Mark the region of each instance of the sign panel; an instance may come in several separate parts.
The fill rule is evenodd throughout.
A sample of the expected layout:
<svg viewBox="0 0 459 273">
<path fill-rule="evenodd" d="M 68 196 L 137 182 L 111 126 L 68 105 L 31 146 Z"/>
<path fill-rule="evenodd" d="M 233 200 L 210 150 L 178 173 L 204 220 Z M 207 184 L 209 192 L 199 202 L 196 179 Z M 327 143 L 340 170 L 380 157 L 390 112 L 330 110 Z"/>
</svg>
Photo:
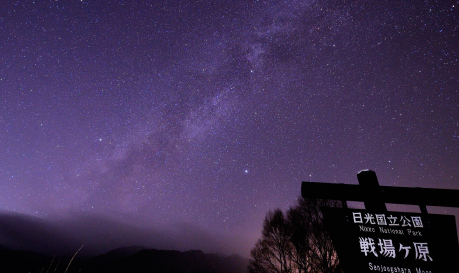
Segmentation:
<svg viewBox="0 0 459 273">
<path fill-rule="evenodd" d="M 459 271 L 457 260 L 459 256 L 458 240 L 455 221 L 455 217 L 451 215 L 442 215 L 396 212 L 384 212 L 378 213 L 365 210 L 333 208 L 322 208 L 324 223 L 329 232 L 341 263 L 345 272 L 390 272 L 411 273 L 454 272 Z"/>
</svg>

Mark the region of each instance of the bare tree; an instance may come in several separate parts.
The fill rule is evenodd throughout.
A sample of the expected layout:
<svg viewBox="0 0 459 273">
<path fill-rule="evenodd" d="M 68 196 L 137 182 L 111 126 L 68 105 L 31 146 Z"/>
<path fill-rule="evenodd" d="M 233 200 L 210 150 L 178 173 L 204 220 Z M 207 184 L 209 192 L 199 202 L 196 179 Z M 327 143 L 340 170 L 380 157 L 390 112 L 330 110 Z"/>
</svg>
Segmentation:
<svg viewBox="0 0 459 273">
<path fill-rule="evenodd" d="M 289 239 L 292 245 L 292 250 L 290 254 L 290 258 L 294 261 L 297 266 L 297 272 L 300 273 L 310 272 L 313 265 L 312 259 L 309 254 L 312 248 L 310 240 L 310 236 L 312 232 L 311 227 L 309 220 L 305 215 L 305 211 L 299 206 L 288 209 L 287 215 L 287 223 L 290 234 Z"/>
<path fill-rule="evenodd" d="M 252 259 L 249 266 L 249 272 L 270 273 L 285 273 L 292 272 L 291 269 L 292 263 L 290 259 L 291 245 L 289 239 L 289 231 L 288 231 L 285 217 L 283 213 L 279 208 L 273 212 L 270 211 L 265 218 L 262 233 L 262 238 L 256 243 L 255 247 L 251 252 Z"/>
<path fill-rule="evenodd" d="M 340 201 L 331 200 L 309 199 L 299 198 L 296 206 L 289 209 L 287 213 L 287 217 L 289 221 L 290 229 L 293 232 L 290 238 L 292 244 L 301 251 L 296 251 L 301 255 L 296 259 L 301 261 L 300 265 L 307 265 L 302 272 L 333 273 L 341 271 L 336 252 L 329 234 L 324 226 L 322 213 L 319 207 L 341 207 Z"/>
<path fill-rule="evenodd" d="M 324 206 L 331 207 L 340 207 L 340 203 L 336 201 L 328 200 L 304 199 L 300 197 L 296 205 L 290 208 L 285 215 L 278 209 L 273 212 L 269 212 L 265 218 L 263 228 L 262 237 L 256 244 L 251 253 L 252 259 L 250 260 L 249 271 L 253 273 L 287 273 L 291 272 L 306 273 L 310 272 L 319 273 L 335 273 L 342 272 L 337 256 L 330 237 L 323 224 L 323 218 L 320 207 Z"/>
</svg>

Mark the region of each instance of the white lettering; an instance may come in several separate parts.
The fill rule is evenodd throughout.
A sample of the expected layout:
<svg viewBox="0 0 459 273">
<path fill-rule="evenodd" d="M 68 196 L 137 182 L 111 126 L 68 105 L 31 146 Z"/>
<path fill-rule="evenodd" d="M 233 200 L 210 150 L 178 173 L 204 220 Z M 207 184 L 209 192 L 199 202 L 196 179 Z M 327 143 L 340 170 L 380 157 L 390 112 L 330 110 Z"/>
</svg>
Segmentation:
<svg viewBox="0 0 459 273">
<path fill-rule="evenodd" d="M 365 226 L 359 225 L 360 231 L 367 232 L 375 232 L 375 229 L 371 227 L 367 227 Z"/>
<path fill-rule="evenodd" d="M 421 268 L 416 268 L 416 273 L 432 273 L 432 271 L 428 271 L 420 269 Z"/>
<path fill-rule="evenodd" d="M 390 228 L 381 227 L 380 225 L 379 229 L 381 233 L 392 234 L 404 235 L 404 231 L 402 230 Z"/>
<path fill-rule="evenodd" d="M 369 270 L 374 271 L 382 272 L 399 273 L 411 273 L 411 269 L 409 268 L 407 268 L 395 266 L 375 265 L 370 262 L 369 261 L 368 266 Z M 415 273 L 433 273 L 430 271 L 418 271 Z M 417 267 L 416 270 L 418 270 Z"/>
<path fill-rule="evenodd" d="M 413 225 L 413 227 L 418 228 L 423 228 L 423 224 L 420 216 L 411 216 L 412 221 Z"/>
<path fill-rule="evenodd" d="M 360 212 L 353 212 L 353 215 L 354 223 L 363 223 L 362 217 Z"/>
<path fill-rule="evenodd" d="M 414 231 L 410 229 L 407 229 L 408 235 L 417 236 L 422 236 L 421 231 Z"/>
</svg>

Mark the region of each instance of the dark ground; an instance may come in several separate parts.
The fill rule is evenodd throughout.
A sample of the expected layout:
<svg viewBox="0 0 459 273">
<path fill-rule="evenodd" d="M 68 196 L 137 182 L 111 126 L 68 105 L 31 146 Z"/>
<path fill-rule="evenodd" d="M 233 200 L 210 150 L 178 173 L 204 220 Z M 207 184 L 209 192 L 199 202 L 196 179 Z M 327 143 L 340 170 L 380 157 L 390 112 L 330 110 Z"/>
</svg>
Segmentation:
<svg viewBox="0 0 459 273">
<path fill-rule="evenodd" d="M 206 254 L 199 250 L 194 250 L 183 252 L 171 250 L 166 250 L 146 249 L 142 247 L 133 246 L 133 247 L 120 248 L 92 258 L 79 259 L 75 258 L 70 265 L 67 271 L 69 273 L 78 272 L 82 273 L 87 272 L 110 272 L 114 273 L 121 272 L 166 272 L 171 273 L 185 272 L 192 273 L 196 272 L 205 273 L 240 273 L 247 272 L 248 260 L 236 255 L 229 256 L 225 257 L 217 254 Z M 65 272 L 70 261 L 71 257 L 49 257 L 35 252 L 25 251 L 17 251 L 0 247 L 0 262 L 3 272 L 19 273 L 20 272 L 52 272 L 56 273 Z"/>
</svg>

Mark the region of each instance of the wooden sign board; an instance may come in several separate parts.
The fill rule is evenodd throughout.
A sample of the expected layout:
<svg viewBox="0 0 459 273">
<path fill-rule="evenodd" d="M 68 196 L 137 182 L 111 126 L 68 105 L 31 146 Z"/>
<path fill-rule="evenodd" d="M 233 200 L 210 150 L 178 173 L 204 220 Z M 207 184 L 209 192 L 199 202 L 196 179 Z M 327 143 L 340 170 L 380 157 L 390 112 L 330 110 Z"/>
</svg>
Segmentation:
<svg viewBox="0 0 459 273">
<path fill-rule="evenodd" d="M 456 231 L 455 217 L 451 215 L 443 215 L 395 212 L 388 211 L 382 212 L 374 212 L 367 210 L 332 208 L 322 208 L 323 218 L 325 225 L 329 232 L 341 263 L 345 272 L 374 272 L 426 273 L 439 272 L 459 272 L 457 261 L 459 257 L 458 238 Z"/>
</svg>

